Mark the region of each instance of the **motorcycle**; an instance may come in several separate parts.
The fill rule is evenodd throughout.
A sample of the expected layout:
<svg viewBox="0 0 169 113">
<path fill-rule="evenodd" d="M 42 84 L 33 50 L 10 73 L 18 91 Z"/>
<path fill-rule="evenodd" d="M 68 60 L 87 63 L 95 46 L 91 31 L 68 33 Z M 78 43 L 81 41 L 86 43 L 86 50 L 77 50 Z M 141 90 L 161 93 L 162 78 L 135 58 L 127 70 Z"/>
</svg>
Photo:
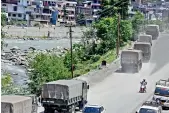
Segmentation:
<svg viewBox="0 0 169 113">
<path fill-rule="evenodd" d="M 141 93 L 145 93 L 146 91 L 146 87 L 143 85 L 141 85 L 139 93 L 140 92 Z"/>
</svg>

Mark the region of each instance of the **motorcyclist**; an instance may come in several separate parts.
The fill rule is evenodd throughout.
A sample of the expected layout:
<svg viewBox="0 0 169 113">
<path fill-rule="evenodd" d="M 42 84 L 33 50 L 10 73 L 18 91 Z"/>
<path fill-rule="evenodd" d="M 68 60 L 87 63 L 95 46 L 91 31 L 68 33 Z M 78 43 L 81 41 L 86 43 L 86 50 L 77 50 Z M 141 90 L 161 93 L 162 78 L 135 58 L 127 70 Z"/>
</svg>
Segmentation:
<svg viewBox="0 0 169 113">
<path fill-rule="evenodd" d="M 140 82 L 142 87 L 142 84 L 145 88 L 146 91 L 146 87 L 147 83 L 145 79 L 144 78 L 142 82 Z"/>
</svg>

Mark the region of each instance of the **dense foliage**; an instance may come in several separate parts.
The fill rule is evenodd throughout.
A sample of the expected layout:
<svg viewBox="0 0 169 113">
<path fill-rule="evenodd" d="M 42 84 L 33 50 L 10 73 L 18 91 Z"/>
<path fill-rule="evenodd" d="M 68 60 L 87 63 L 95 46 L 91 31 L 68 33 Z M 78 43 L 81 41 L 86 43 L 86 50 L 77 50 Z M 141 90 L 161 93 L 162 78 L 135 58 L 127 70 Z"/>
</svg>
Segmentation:
<svg viewBox="0 0 169 113">
<path fill-rule="evenodd" d="M 21 93 L 25 94 L 26 93 L 30 93 L 28 89 L 27 91 L 27 88 L 23 88 L 22 86 L 14 85 L 13 81 L 12 80 L 11 75 L 8 73 L 4 73 L 2 77 L 1 78 L 1 95 L 16 94 L 20 94 Z"/>
<path fill-rule="evenodd" d="M 102 10 L 101 15 L 101 17 L 109 17 L 116 16 L 114 15 L 120 13 L 121 16 L 122 14 L 122 18 L 125 19 L 128 17 L 128 10 L 129 0 L 119 0 L 121 1 L 117 0 L 103 0 L 102 5 L 103 12 Z"/>
<path fill-rule="evenodd" d="M 28 83 L 30 84 L 28 84 L 31 89 L 32 93 L 36 92 L 38 94 L 40 93 L 41 85 L 47 82 L 56 80 L 61 79 L 66 79 L 70 77 L 70 73 L 66 67 L 64 65 L 63 60 L 62 58 L 55 55 L 43 54 L 41 53 L 37 55 L 36 56 L 33 61 L 30 62 L 31 74 L 29 74 L 29 77 L 31 81 Z"/>
</svg>

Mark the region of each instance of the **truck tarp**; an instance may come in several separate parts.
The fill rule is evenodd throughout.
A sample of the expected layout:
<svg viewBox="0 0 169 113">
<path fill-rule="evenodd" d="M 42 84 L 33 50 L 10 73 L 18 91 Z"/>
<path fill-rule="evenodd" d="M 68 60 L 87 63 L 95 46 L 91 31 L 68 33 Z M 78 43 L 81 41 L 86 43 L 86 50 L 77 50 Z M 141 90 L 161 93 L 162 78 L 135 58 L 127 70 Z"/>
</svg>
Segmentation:
<svg viewBox="0 0 169 113">
<path fill-rule="evenodd" d="M 136 62 L 141 59 L 142 59 L 142 52 L 139 50 L 123 50 L 121 54 L 121 63 L 135 62 Z"/>
<path fill-rule="evenodd" d="M 146 29 L 146 34 L 151 35 L 152 35 L 152 39 L 156 39 L 159 35 L 159 26 L 157 25 L 148 25 Z"/>
<path fill-rule="evenodd" d="M 29 97 L 14 95 L 5 95 L 1 96 L 1 113 L 31 113 L 32 109 L 32 99 Z"/>
<path fill-rule="evenodd" d="M 152 36 L 150 35 L 140 35 L 138 41 L 139 42 L 147 42 L 152 43 Z"/>
<path fill-rule="evenodd" d="M 141 50 L 142 50 L 143 53 L 151 53 L 151 47 L 150 43 L 142 42 L 138 42 L 134 44 L 134 49 Z"/>
<path fill-rule="evenodd" d="M 52 98 L 57 99 L 68 100 L 75 97 L 82 96 L 82 84 L 83 82 L 79 80 L 75 80 L 71 79 L 73 80 L 60 80 L 47 83 L 43 85 L 42 90 L 42 98 Z"/>
</svg>

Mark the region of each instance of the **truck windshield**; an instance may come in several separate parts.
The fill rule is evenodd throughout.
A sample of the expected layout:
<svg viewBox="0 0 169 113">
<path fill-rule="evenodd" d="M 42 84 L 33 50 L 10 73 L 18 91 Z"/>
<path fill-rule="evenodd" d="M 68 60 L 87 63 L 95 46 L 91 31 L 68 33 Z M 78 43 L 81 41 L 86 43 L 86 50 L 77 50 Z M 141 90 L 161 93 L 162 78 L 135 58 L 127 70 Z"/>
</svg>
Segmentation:
<svg viewBox="0 0 169 113">
<path fill-rule="evenodd" d="M 100 109 L 99 108 L 89 107 L 85 107 L 83 111 L 83 113 L 100 113 Z"/>
<path fill-rule="evenodd" d="M 169 97 L 169 88 L 166 88 L 156 87 L 155 92 L 154 94 L 157 95 Z"/>
<path fill-rule="evenodd" d="M 152 109 L 142 108 L 141 108 L 139 112 L 140 113 L 158 113 L 156 111 Z"/>
</svg>

